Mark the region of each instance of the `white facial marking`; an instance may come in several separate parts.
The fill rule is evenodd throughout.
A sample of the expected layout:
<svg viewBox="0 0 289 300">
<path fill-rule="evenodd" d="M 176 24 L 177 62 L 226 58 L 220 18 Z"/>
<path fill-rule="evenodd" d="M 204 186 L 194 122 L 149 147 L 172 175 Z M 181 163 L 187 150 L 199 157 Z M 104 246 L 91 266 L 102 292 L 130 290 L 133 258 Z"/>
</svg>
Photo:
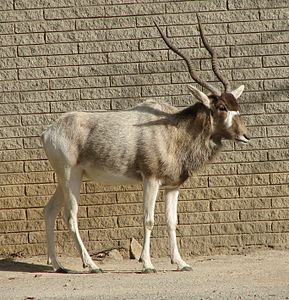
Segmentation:
<svg viewBox="0 0 289 300">
<path fill-rule="evenodd" d="M 240 114 L 239 111 L 228 111 L 227 114 L 227 116 L 225 120 L 225 124 L 228 129 L 232 126 L 233 122 L 233 119 L 235 115 L 239 115 Z"/>
</svg>

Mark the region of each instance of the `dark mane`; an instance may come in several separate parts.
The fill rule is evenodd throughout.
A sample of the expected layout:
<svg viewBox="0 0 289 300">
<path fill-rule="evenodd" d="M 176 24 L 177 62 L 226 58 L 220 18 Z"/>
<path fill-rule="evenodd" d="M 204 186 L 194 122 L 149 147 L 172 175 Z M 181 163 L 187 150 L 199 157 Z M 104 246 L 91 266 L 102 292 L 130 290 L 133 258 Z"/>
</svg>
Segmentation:
<svg viewBox="0 0 289 300">
<path fill-rule="evenodd" d="M 198 102 L 198 103 L 195 104 L 177 112 L 176 114 L 175 112 L 175 118 L 179 121 L 187 120 L 189 117 L 189 119 L 193 119 L 196 118 L 197 115 L 210 115 L 210 109 L 208 108 L 203 104 Z"/>
</svg>

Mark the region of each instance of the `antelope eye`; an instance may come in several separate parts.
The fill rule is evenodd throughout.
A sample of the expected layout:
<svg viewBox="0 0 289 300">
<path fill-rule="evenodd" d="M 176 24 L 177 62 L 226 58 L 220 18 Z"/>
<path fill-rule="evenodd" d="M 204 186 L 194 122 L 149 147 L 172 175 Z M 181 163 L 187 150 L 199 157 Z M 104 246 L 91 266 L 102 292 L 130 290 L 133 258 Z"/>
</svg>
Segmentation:
<svg viewBox="0 0 289 300">
<path fill-rule="evenodd" d="M 217 108 L 221 111 L 227 111 L 226 107 L 223 105 L 221 105 Z"/>
</svg>

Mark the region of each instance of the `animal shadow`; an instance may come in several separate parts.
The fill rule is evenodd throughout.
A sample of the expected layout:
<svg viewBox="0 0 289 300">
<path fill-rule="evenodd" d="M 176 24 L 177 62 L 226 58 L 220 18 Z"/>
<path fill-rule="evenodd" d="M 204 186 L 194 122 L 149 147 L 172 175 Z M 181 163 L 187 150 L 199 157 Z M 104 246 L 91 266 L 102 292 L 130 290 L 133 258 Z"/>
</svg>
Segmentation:
<svg viewBox="0 0 289 300">
<path fill-rule="evenodd" d="M 29 263 L 17 261 L 11 258 L 3 258 L 5 259 L 0 259 L 0 271 L 20 272 L 37 273 L 43 273 L 52 272 L 52 268 L 49 266 L 39 264 Z"/>
</svg>

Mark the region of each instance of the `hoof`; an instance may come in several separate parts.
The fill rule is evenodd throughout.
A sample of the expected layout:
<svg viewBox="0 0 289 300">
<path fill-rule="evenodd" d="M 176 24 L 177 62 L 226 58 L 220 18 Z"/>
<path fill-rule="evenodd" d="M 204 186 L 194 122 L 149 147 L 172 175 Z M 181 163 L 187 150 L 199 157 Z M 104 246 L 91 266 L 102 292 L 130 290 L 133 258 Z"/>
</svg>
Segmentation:
<svg viewBox="0 0 289 300">
<path fill-rule="evenodd" d="M 95 274 L 104 273 L 103 270 L 99 268 L 100 269 L 94 269 L 90 270 L 90 274 L 91 273 Z"/>
<path fill-rule="evenodd" d="M 179 270 L 182 271 L 192 271 L 192 267 L 190 266 L 186 266 L 181 269 Z"/>
<path fill-rule="evenodd" d="M 67 269 L 63 268 L 59 268 L 55 271 L 56 273 L 67 274 L 69 271 Z"/>
<path fill-rule="evenodd" d="M 156 269 L 148 268 L 147 269 L 143 269 L 142 273 L 147 274 L 156 273 L 157 272 Z"/>
</svg>

